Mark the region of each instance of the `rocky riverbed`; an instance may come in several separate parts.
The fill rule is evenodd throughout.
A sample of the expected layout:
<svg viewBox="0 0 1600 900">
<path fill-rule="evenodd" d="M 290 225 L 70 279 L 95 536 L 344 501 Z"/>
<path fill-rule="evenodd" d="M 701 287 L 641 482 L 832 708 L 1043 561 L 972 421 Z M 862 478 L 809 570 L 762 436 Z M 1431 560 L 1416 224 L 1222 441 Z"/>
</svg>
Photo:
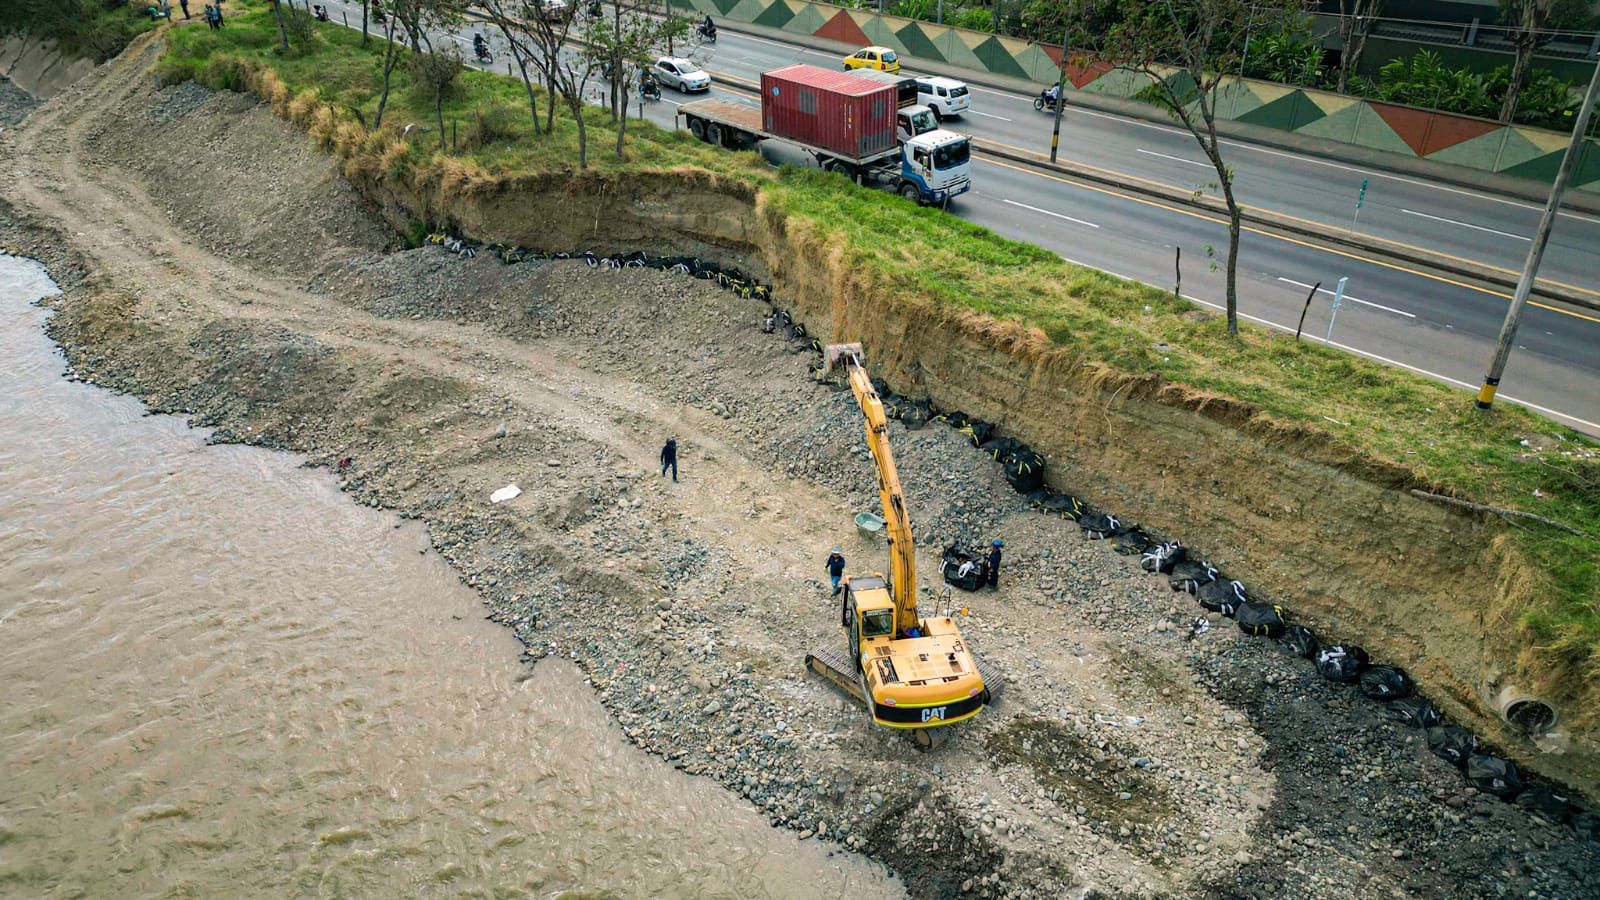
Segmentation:
<svg viewBox="0 0 1600 900">
<path fill-rule="evenodd" d="M 48 105 L 8 142 L 4 244 L 45 260 L 67 289 L 51 326 L 78 376 L 215 427 L 215 439 L 297 450 L 337 472 L 353 500 L 424 520 L 432 539 L 417 550 L 442 554 L 483 597 L 487 615 L 515 631 L 530 658 L 570 657 L 634 743 L 749 799 L 776 826 L 843 843 L 890 863 L 915 896 L 1591 896 L 1600 886 L 1600 845 L 1588 834 L 1479 794 L 1376 706 L 1225 620 L 1191 642 L 1184 637 L 1198 608 L 1105 543 L 1084 542 L 1072 522 L 1031 512 L 988 458 L 946 426 L 890 429 L 919 539 L 925 607 L 953 607 L 978 654 L 1008 678 L 1002 700 L 932 755 L 869 725 L 862 712 L 801 668 L 806 649 L 843 643 L 822 567 L 829 546 L 842 545 L 852 573 L 884 569 L 884 546 L 853 531 L 852 515 L 876 507 L 876 489 L 852 398 L 806 377 L 809 357 L 759 327 L 766 308 L 685 276 L 548 261 L 506 266 L 487 254 L 468 260 L 432 247 L 394 252 L 394 238 L 311 146 L 245 98 L 182 87 L 162 93 L 111 72 Z M 951 537 L 1007 542 L 999 592 L 948 596 L 937 585 L 936 548 Z M 661 477 L 655 453 L 668 435 L 680 440 L 680 482 Z M 489 495 L 510 483 L 523 493 L 501 504 Z"/>
</svg>

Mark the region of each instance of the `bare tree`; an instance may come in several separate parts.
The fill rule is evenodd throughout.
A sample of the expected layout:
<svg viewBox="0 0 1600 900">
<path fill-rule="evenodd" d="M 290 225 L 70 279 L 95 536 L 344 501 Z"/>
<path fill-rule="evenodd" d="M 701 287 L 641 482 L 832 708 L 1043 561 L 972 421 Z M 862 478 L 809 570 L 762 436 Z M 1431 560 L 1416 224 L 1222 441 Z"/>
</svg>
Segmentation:
<svg viewBox="0 0 1600 900">
<path fill-rule="evenodd" d="M 479 6 L 488 16 L 491 23 L 505 38 L 512 58 L 517 67 L 527 95 L 535 136 L 544 133 L 539 118 L 538 101 L 529 69 L 536 52 L 527 29 L 527 21 L 522 14 L 527 6 L 519 0 L 480 0 Z"/>
<path fill-rule="evenodd" d="M 394 40 L 399 18 L 392 10 L 385 22 L 385 51 L 382 66 L 382 77 L 380 97 L 374 123 L 374 128 L 381 128 L 383 117 L 391 91 L 393 73 L 402 57 L 403 49 Z M 399 7 L 406 0 L 395 0 L 393 7 Z"/>
<path fill-rule="evenodd" d="M 1367 30 L 1371 21 L 1380 15 L 1384 0 L 1339 0 L 1340 17 L 1339 30 L 1342 46 L 1336 89 L 1340 93 L 1347 93 L 1349 75 L 1356 70 L 1367 38 Z"/>
<path fill-rule="evenodd" d="M 1508 31 L 1507 38 L 1514 48 L 1515 55 L 1499 117 L 1501 122 L 1513 122 L 1521 93 L 1528 83 L 1534 53 L 1556 35 L 1547 29 L 1578 28 L 1592 20 L 1586 0 L 1499 0 L 1499 24 Z"/>
<path fill-rule="evenodd" d="M 362 0 L 362 45 L 367 46 L 370 40 L 369 31 L 369 14 L 370 0 Z"/>
<path fill-rule="evenodd" d="M 280 41 L 280 52 L 286 54 L 289 52 L 289 42 L 283 14 L 279 0 L 271 0 L 271 6 L 275 18 Z"/>
<path fill-rule="evenodd" d="M 1226 261 L 1226 315 L 1228 335 L 1237 336 L 1237 261 L 1241 230 L 1241 211 L 1233 190 L 1234 174 L 1223 158 L 1216 125 L 1219 88 L 1230 73 L 1239 72 L 1246 35 L 1243 23 L 1252 22 L 1267 33 L 1301 28 L 1307 13 L 1300 0 L 1110 0 L 1118 5 L 1114 22 L 1105 33 L 1095 55 L 1121 67 L 1147 75 L 1152 81 L 1141 97 L 1162 107 L 1192 134 L 1215 171 L 1228 213 L 1229 244 Z"/>
</svg>

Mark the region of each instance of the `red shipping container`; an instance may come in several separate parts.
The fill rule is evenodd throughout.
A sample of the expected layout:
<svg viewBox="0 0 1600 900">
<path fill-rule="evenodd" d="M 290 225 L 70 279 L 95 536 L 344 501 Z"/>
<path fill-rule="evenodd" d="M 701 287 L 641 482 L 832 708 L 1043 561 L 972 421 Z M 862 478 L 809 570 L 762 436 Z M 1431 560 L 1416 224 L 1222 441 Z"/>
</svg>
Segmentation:
<svg viewBox="0 0 1600 900">
<path fill-rule="evenodd" d="M 823 148 L 841 156 L 859 159 L 877 155 L 896 147 L 896 88 L 846 73 L 799 63 L 761 74 L 762 113 L 765 130 L 780 137 Z"/>
</svg>

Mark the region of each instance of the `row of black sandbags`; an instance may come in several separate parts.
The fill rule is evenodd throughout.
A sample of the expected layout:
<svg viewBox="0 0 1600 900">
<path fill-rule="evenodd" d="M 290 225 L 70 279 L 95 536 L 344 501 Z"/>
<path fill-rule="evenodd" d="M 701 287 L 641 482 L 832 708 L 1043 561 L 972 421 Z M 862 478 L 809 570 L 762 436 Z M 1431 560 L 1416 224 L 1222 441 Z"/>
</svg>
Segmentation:
<svg viewBox="0 0 1600 900">
<path fill-rule="evenodd" d="M 1463 771 L 1467 781 L 1480 790 L 1560 822 L 1572 818 L 1574 826 L 1593 830 L 1600 822 L 1594 814 L 1581 811 L 1554 785 L 1526 780 L 1512 761 L 1481 752 L 1476 737 L 1467 729 L 1448 723 L 1432 702 L 1417 695 L 1415 682 L 1402 668 L 1373 664 L 1364 648 L 1353 645 L 1324 645 L 1309 627 L 1289 622 L 1289 612 L 1282 606 L 1252 599 L 1241 582 L 1224 578 L 1215 567 L 1202 560 L 1190 558 L 1186 547 L 1174 541 L 1149 545 L 1141 554 L 1141 567 L 1152 573 L 1167 575 L 1171 590 L 1188 592 L 1205 609 L 1233 618 L 1243 633 L 1278 640 L 1293 654 L 1312 661 L 1321 676 L 1334 683 L 1356 685 L 1363 695 L 1386 706 L 1391 720 L 1424 731 L 1430 751 Z M 1121 523 L 1099 522 L 1117 528 Z"/>
<path fill-rule="evenodd" d="M 714 280 L 721 286 L 748 298 L 766 301 L 772 297 L 771 287 L 736 268 L 727 267 L 692 256 L 652 256 L 642 251 L 604 255 L 588 251 L 577 253 L 539 251 L 526 247 L 484 243 L 450 236 L 445 232 L 434 232 L 427 235 L 427 241 L 468 259 L 485 250 L 492 252 L 506 265 L 532 260 L 582 260 L 591 268 L 619 269 L 630 268 L 646 268 L 677 272 L 706 280 Z"/>
</svg>

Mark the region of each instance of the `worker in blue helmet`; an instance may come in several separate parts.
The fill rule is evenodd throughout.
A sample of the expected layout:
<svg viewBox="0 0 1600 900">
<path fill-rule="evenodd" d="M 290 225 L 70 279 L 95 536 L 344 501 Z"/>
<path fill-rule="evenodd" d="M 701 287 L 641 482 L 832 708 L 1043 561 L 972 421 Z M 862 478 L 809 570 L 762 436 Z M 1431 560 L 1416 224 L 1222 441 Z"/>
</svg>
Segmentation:
<svg viewBox="0 0 1600 900">
<path fill-rule="evenodd" d="M 987 575 L 987 585 L 992 590 L 997 588 L 1002 555 L 1003 541 L 996 539 L 991 542 L 990 550 L 987 557 L 988 564 Z"/>
</svg>

